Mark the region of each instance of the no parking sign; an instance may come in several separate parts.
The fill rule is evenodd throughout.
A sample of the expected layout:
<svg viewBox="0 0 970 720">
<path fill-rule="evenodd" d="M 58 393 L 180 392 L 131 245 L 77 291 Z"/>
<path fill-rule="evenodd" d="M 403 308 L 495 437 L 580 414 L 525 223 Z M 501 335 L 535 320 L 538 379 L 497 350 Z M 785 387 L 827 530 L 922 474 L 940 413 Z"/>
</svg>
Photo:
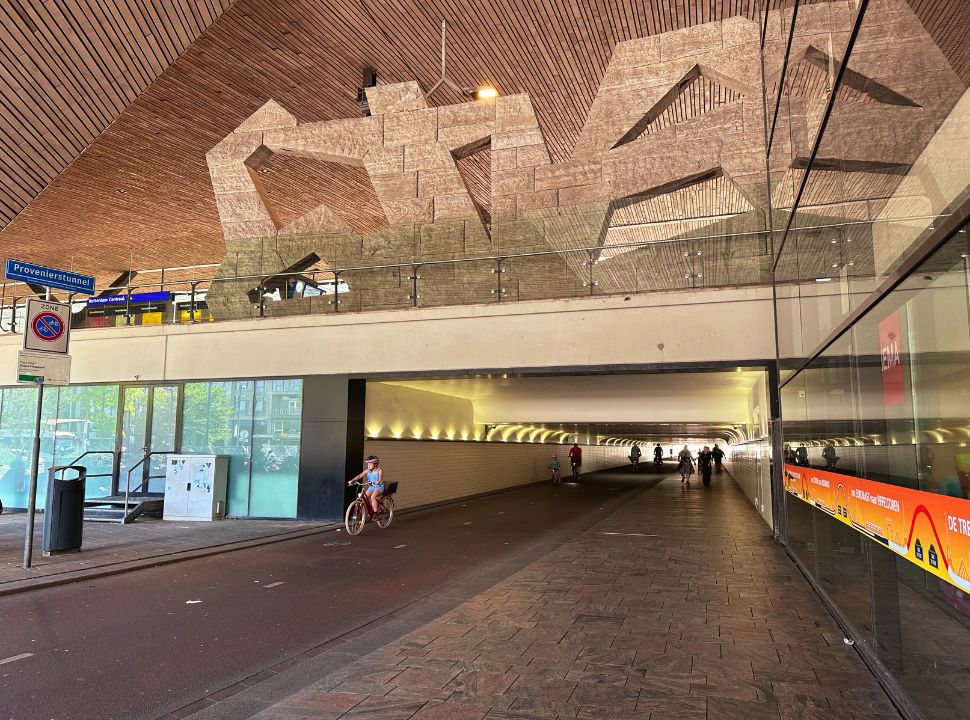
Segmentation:
<svg viewBox="0 0 970 720">
<path fill-rule="evenodd" d="M 24 335 L 24 350 L 65 354 L 68 353 L 70 326 L 70 306 L 66 304 L 32 299 L 28 301 L 27 314 L 27 320 Z"/>
</svg>

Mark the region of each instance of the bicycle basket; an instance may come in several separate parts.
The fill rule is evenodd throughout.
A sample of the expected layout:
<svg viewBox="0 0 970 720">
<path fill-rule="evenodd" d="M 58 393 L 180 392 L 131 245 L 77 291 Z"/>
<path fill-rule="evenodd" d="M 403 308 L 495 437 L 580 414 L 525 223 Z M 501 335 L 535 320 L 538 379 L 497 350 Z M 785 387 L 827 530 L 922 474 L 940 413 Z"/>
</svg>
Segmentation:
<svg viewBox="0 0 970 720">
<path fill-rule="evenodd" d="M 392 495 L 396 493 L 398 486 L 398 482 L 393 482 L 388 484 L 385 490 L 384 495 Z"/>
</svg>

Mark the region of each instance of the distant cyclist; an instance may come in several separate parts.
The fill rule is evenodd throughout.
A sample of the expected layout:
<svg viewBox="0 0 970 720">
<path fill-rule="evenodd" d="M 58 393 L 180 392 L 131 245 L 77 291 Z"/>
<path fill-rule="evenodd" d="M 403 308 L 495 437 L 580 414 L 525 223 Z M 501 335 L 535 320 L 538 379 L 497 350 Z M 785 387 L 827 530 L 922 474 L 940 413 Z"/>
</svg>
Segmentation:
<svg viewBox="0 0 970 720">
<path fill-rule="evenodd" d="M 569 451 L 569 458 L 572 469 L 573 479 L 577 481 L 580 477 L 582 463 L 582 450 L 578 444 L 579 443 L 574 443 L 573 447 Z"/>
<path fill-rule="evenodd" d="M 630 459 L 632 466 L 632 471 L 637 472 L 639 468 L 639 464 L 642 453 L 638 445 L 635 443 L 631 449 Z"/>
<path fill-rule="evenodd" d="M 356 476 L 349 481 L 348 485 L 353 483 L 366 477 L 368 482 L 368 486 L 365 492 L 365 496 L 373 512 L 377 515 L 379 500 L 385 489 L 383 478 L 383 471 L 379 466 L 380 462 L 377 456 L 371 455 L 366 458 L 366 470 Z"/>
<path fill-rule="evenodd" d="M 551 470 L 553 483 L 555 487 L 560 484 L 561 468 L 560 462 L 556 454 L 553 454 L 549 464 Z"/>
<path fill-rule="evenodd" d="M 654 449 L 654 464 L 657 466 L 661 466 L 663 463 L 663 450 L 659 442 Z"/>
</svg>

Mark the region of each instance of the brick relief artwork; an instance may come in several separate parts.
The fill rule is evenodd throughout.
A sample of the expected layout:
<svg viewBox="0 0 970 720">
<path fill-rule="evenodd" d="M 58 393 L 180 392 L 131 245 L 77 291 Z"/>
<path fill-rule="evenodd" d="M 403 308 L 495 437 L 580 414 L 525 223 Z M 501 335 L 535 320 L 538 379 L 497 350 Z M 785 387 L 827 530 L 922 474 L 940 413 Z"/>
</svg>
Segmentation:
<svg viewBox="0 0 970 720">
<path fill-rule="evenodd" d="M 433 107 L 415 81 L 381 85 L 365 90 L 370 116 L 302 123 L 272 99 L 206 155 L 227 250 L 219 277 L 253 276 L 213 283 L 207 302 L 216 318 L 238 318 L 256 315 L 262 294 L 267 315 L 427 306 L 770 283 L 769 209 L 783 226 L 807 161 L 855 17 L 846 3 L 805 5 L 798 14 L 790 62 L 780 83 L 791 13 L 769 15 L 765 73 L 769 102 L 781 92 L 787 99 L 777 117 L 764 118 L 757 22 L 734 18 L 617 44 L 568 160 L 552 163 L 538 116 L 529 95 L 500 96 L 492 101 Z M 877 220 L 890 203 L 895 214 L 933 206 L 930 186 L 908 170 L 962 93 L 962 84 L 904 0 L 873 2 L 835 101 L 833 116 L 799 211 L 798 227 Z M 854 273 L 873 274 L 872 231 L 862 222 L 852 252 Z M 825 265 L 826 232 L 804 232 L 803 262 Z M 307 296 L 273 274 L 298 273 L 331 291 Z M 773 129 L 770 162 L 765 164 L 765 122 Z M 509 260 L 451 263 L 438 261 L 497 257 Z M 293 201 L 296 185 L 304 207 Z"/>
</svg>

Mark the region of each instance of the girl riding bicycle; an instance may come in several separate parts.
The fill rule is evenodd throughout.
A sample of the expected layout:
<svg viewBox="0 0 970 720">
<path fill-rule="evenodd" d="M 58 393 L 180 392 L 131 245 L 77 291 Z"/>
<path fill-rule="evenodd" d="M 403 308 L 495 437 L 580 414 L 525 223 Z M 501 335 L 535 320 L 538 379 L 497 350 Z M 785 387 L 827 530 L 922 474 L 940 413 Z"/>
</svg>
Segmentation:
<svg viewBox="0 0 970 720">
<path fill-rule="evenodd" d="M 366 458 L 366 470 L 351 479 L 347 484 L 350 485 L 366 476 L 368 482 L 368 486 L 364 494 L 371 509 L 374 514 L 378 514 L 378 504 L 381 496 L 385 489 L 383 478 L 383 471 L 379 466 L 380 462 L 377 456 L 371 455 Z"/>
</svg>

